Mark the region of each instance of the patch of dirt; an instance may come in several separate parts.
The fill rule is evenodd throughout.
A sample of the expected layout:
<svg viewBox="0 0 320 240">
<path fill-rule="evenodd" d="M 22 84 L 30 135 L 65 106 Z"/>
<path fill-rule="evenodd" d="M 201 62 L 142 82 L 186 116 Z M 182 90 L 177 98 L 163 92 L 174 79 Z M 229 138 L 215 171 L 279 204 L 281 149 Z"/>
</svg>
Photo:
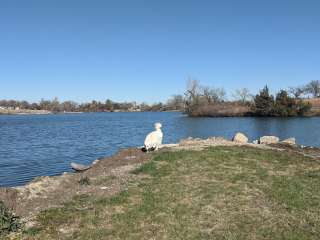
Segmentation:
<svg viewBox="0 0 320 240">
<path fill-rule="evenodd" d="M 139 149 L 131 148 L 119 152 L 113 156 L 106 158 L 100 160 L 87 171 L 79 173 L 67 173 L 60 176 L 50 177 L 46 176 L 37 178 L 25 186 L 13 188 L 0 188 L 0 199 L 4 201 L 5 205 L 14 211 L 16 215 L 26 219 L 30 219 L 42 210 L 54 207 L 60 206 L 65 202 L 70 201 L 74 196 L 85 194 L 99 196 L 107 196 L 112 195 L 122 190 L 127 182 L 131 179 L 138 176 L 128 173 L 141 164 L 149 160 L 151 155 L 144 153 Z M 106 178 L 108 177 L 112 180 L 104 182 L 103 181 L 98 184 L 90 184 L 99 178 Z M 89 180 L 89 184 L 79 184 L 80 180 L 85 178 Z"/>
<path fill-rule="evenodd" d="M 311 158 L 320 160 L 320 148 L 308 146 L 292 145 L 283 143 L 280 143 L 276 144 L 271 144 L 270 147 L 287 151 L 295 153 L 297 153 L 306 157 L 310 157 Z"/>
</svg>

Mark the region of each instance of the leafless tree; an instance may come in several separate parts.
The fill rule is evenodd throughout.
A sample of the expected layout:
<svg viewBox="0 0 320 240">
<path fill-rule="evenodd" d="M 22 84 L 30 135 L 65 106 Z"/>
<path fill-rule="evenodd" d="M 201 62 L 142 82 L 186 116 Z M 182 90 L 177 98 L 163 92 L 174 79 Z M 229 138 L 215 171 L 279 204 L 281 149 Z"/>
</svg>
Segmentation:
<svg viewBox="0 0 320 240">
<path fill-rule="evenodd" d="M 196 108 L 199 103 L 201 99 L 201 87 L 198 81 L 194 79 L 189 79 L 187 83 L 187 88 L 185 94 L 184 92 L 185 98 L 186 113 L 187 112 L 192 112 L 194 108 Z"/>
<path fill-rule="evenodd" d="M 188 100 L 193 101 L 194 101 L 199 97 L 200 93 L 200 85 L 198 81 L 198 80 L 193 79 L 189 79 L 187 85 L 187 89 L 185 95 Z"/>
<path fill-rule="evenodd" d="M 300 98 L 305 92 L 305 91 L 304 87 L 289 87 L 288 92 L 296 98 Z"/>
<path fill-rule="evenodd" d="M 77 110 L 78 106 L 78 104 L 76 102 L 72 101 L 64 101 L 61 105 L 63 106 L 60 108 L 64 109 L 62 110 L 68 112 L 73 112 Z"/>
<path fill-rule="evenodd" d="M 184 108 L 185 101 L 183 96 L 181 95 L 173 95 L 167 102 L 168 109 L 169 108 L 173 110 L 183 110 Z"/>
<path fill-rule="evenodd" d="M 250 92 L 248 88 L 239 88 L 241 89 L 236 89 L 233 95 L 233 97 L 237 100 L 242 102 L 243 103 L 244 103 L 252 99 L 252 94 L 251 96 Z"/>
<path fill-rule="evenodd" d="M 313 80 L 307 84 L 305 88 L 305 91 L 313 96 L 313 97 L 318 98 L 320 97 L 320 80 Z"/>
<path fill-rule="evenodd" d="M 226 93 L 224 89 L 222 88 L 217 88 L 206 86 L 200 86 L 200 94 L 202 98 L 204 98 L 205 101 L 210 104 L 213 103 L 220 102 L 224 101 L 226 97 Z"/>
</svg>

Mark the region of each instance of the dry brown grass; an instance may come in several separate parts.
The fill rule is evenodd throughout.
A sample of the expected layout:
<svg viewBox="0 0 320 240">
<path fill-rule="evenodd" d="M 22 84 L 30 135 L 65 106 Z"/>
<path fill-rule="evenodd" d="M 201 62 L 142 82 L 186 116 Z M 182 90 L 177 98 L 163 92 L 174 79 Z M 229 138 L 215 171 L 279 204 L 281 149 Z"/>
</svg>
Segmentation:
<svg viewBox="0 0 320 240">
<path fill-rule="evenodd" d="M 320 107 L 320 98 L 314 98 L 310 99 L 306 99 L 303 101 L 308 102 L 311 104 L 312 104 L 313 107 Z"/>
<path fill-rule="evenodd" d="M 196 117 L 230 117 L 243 116 L 247 116 L 251 114 L 251 108 L 248 106 L 243 104 L 230 102 L 226 102 L 222 103 L 219 103 L 202 105 L 193 110 L 190 115 Z"/>
<path fill-rule="evenodd" d="M 312 107 L 311 106 L 311 111 L 310 115 L 319 116 L 320 114 L 320 98 L 314 98 L 310 99 L 304 99 L 303 101 L 307 103 L 310 103 Z"/>
</svg>

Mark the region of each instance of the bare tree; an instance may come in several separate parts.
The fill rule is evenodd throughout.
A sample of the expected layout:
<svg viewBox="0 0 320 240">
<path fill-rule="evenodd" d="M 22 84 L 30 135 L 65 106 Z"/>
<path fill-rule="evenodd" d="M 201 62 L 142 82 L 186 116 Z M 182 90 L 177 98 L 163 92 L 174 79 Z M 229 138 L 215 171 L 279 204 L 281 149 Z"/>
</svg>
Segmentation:
<svg viewBox="0 0 320 240">
<path fill-rule="evenodd" d="M 213 102 L 221 102 L 225 100 L 226 98 L 226 93 L 224 89 L 225 88 L 210 88 L 209 95 L 211 98 Z"/>
<path fill-rule="evenodd" d="M 50 111 L 51 110 L 50 107 L 51 102 L 49 100 L 41 99 L 40 104 L 39 102 L 40 109 L 45 110 L 49 110 Z"/>
<path fill-rule="evenodd" d="M 185 94 L 184 92 L 185 98 L 185 107 L 186 112 L 191 112 L 198 106 L 201 99 L 201 86 L 200 86 L 198 81 L 194 79 L 189 79 L 187 83 L 187 88 Z"/>
<path fill-rule="evenodd" d="M 60 107 L 64 110 L 62 111 L 71 112 L 77 111 L 78 105 L 76 102 L 72 101 L 65 101 L 61 104 L 62 106 Z"/>
<path fill-rule="evenodd" d="M 252 100 L 252 95 L 250 93 L 249 89 L 245 88 L 239 88 L 241 89 L 236 89 L 233 95 L 233 97 L 237 100 L 242 101 L 240 102 L 244 103 L 250 100 L 251 98 Z"/>
<path fill-rule="evenodd" d="M 50 110 L 54 112 L 59 112 L 61 109 L 60 103 L 57 97 L 56 97 L 51 101 L 50 106 Z"/>
<path fill-rule="evenodd" d="M 288 92 L 296 98 L 300 98 L 305 92 L 305 91 L 304 87 L 289 87 Z"/>
<path fill-rule="evenodd" d="M 189 79 L 187 85 L 187 90 L 185 94 L 187 99 L 193 101 L 191 100 L 195 100 L 199 97 L 200 93 L 200 86 L 198 81 L 194 79 Z"/>
<path fill-rule="evenodd" d="M 174 95 L 167 101 L 167 105 L 170 109 L 175 110 L 183 110 L 184 108 L 184 97 L 181 95 Z"/>
<path fill-rule="evenodd" d="M 315 98 L 319 98 L 320 96 L 320 80 L 312 80 L 312 81 L 308 83 L 305 87 L 305 91 L 310 94 Z"/>
<path fill-rule="evenodd" d="M 206 86 L 202 86 L 201 89 L 202 94 L 205 99 L 209 104 L 213 102 L 214 101 L 212 96 L 212 92 L 210 88 Z"/>
</svg>

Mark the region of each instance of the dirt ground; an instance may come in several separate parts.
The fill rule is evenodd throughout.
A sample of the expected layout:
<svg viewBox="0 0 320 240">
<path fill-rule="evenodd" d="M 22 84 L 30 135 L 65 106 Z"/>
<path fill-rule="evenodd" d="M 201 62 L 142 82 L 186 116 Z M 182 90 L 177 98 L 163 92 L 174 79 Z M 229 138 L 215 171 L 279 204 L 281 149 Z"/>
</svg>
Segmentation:
<svg viewBox="0 0 320 240">
<path fill-rule="evenodd" d="M 142 152 L 139 148 L 130 148 L 119 152 L 113 156 L 99 160 L 92 168 L 84 172 L 78 173 L 67 173 L 60 176 L 50 177 L 46 176 L 37 178 L 25 186 L 14 188 L 0 188 L 0 199 L 18 216 L 25 218 L 31 218 L 40 211 L 49 208 L 61 205 L 62 203 L 72 199 L 75 195 L 89 194 L 98 195 L 111 195 L 121 191 L 121 189 L 129 179 L 136 176 L 128 173 L 142 163 L 148 161 L 150 155 Z"/>
</svg>

